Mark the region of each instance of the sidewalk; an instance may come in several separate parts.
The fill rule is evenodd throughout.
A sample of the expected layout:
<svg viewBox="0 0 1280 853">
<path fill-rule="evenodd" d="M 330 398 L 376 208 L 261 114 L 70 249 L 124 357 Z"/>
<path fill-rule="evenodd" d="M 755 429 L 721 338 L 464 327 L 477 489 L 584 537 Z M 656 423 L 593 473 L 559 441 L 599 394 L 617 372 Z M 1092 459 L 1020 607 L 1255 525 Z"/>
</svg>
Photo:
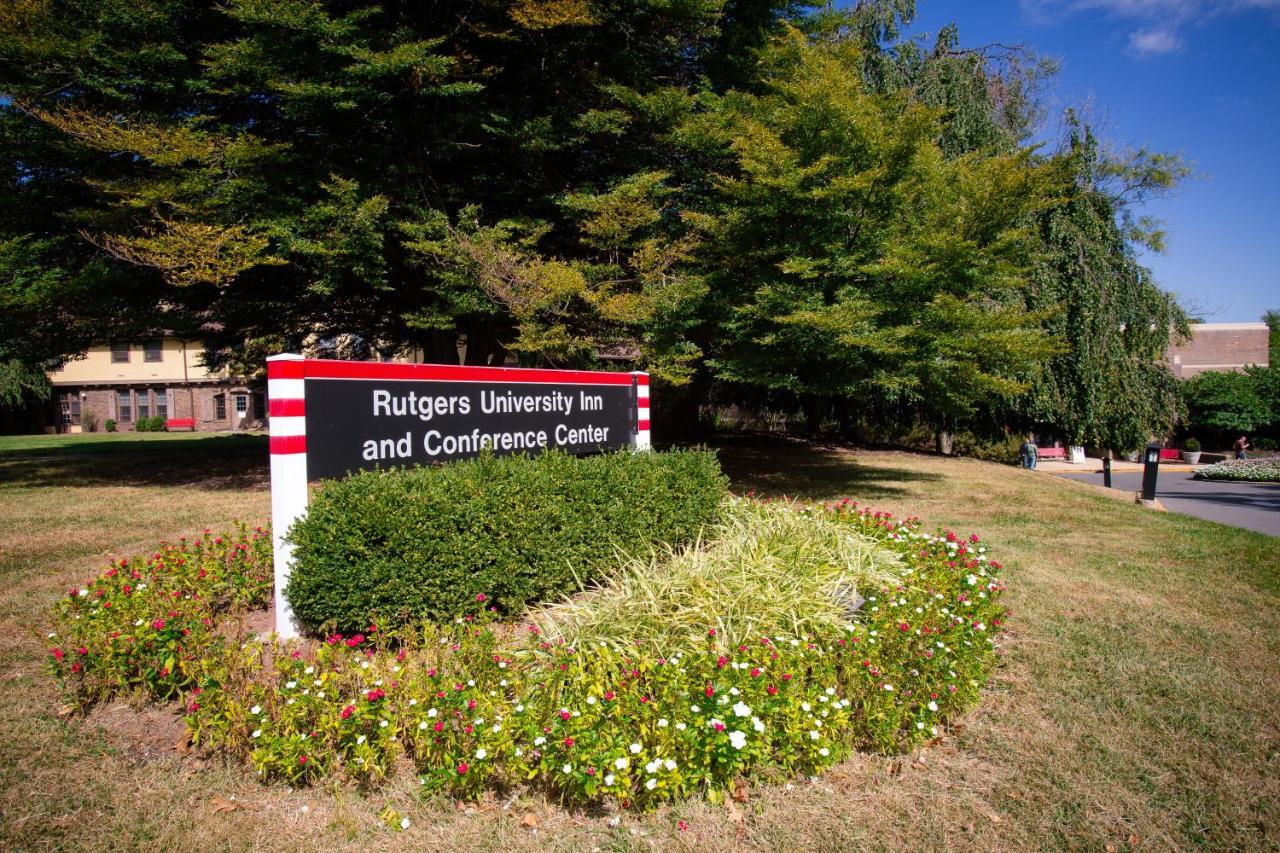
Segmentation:
<svg viewBox="0 0 1280 853">
<path fill-rule="evenodd" d="M 1083 463 L 1075 464 L 1061 460 L 1039 460 L 1035 470 L 1052 474 L 1072 473 L 1076 474 L 1101 473 L 1103 469 L 1102 460 L 1097 458 L 1086 458 Z M 1192 473 L 1202 467 L 1202 465 L 1193 465 L 1180 461 L 1161 461 L 1160 466 L 1161 473 L 1168 471 Z M 1142 462 L 1131 462 L 1124 460 L 1112 460 L 1112 473 L 1131 472 L 1142 472 L 1144 467 Z"/>
</svg>

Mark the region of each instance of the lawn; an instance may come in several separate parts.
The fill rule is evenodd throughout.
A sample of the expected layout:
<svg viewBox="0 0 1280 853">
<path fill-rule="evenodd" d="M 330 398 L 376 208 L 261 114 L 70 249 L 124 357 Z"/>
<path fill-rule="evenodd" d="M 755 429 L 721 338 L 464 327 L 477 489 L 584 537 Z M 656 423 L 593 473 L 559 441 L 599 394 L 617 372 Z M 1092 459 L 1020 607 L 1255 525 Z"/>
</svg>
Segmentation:
<svg viewBox="0 0 1280 853">
<path fill-rule="evenodd" d="M 980 533 L 1006 563 L 1012 619 L 1001 667 L 982 704 L 932 748 L 897 759 L 860 755 L 820 779 L 758 786 L 728 808 L 692 803 L 643 817 L 567 812 L 540 797 L 511 792 L 469 807 L 418 799 L 409 778 L 374 791 L 265 788 L 237 767 L 178 752 L 176 718 L 166 711 L 109 707 L 85 719 L 61 716 L 58 694 L 43 670 L 42 612 L 51 600 L 96 571 L 105 558 L 238 518 L 261 522 L 268 514 L 265 444 L 258 438 L 185 436 L 114 443 L 0 440 L 0 576 L 8 592 L 0 602 L 0 667 L 10 707 L 0 719 L 0 845 L 7 849 L 128 847 L 207 848 L 373 847 L 400 844 L 434 848 L 755 848 L 759 849 L 1091 847 L 1277 847 L 1280 836 L 1280 540 L 1182 516 L 1145 511 L 1092 486 L 993 464 L 890 452 L 859 452 L 795 443 L 727 442 L 721 454 L 736 489 L 814 498 L 850 497 L 890 510 L 920 514 L 931 524 Z M 389 804 L 412 818 L 410 829 L 393 833 L 377 817 Z"/>
</svg>

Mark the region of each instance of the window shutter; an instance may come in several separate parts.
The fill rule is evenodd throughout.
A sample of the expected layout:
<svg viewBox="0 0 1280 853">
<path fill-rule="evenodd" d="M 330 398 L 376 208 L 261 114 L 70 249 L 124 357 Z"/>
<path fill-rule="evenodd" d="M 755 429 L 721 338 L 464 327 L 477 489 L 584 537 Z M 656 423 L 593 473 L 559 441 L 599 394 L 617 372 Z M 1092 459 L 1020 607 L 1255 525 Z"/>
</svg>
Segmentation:
<svg viewBox="0 0 1280 853">
<path fill-rule="evenodd" d="M 118 421 L 116 399 L 116 394 L 114 389 L 107 392 L 108 412 L 108 418 Z"/>
</svg>

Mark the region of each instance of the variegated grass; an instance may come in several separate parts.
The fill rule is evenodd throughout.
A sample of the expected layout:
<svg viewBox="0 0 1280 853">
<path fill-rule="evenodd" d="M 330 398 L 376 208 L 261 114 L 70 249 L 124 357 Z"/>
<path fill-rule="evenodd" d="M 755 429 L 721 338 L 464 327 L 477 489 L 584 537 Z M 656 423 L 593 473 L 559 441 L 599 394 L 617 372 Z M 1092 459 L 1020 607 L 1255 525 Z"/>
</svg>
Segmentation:
<svg viewBox="0 0 1280 853">
<path fill-rule="evenodd" d="M 529 615 L 545 642 L 615 649 L 621 653 L 639 647 L 663 656 L 715 636 L 718 644 L 729 648 L 765 637 L 801 638 L 818 628 L 849 624 L 861 600 L 858 593 L 893 581 L 903 569 L 900 558 L 841 524 L 816 513 L 801 512 L 786 506 L 734 500 L 726 509 L 723 521 L 708 531 L 703 541 L 681 551 L 652 554 L 649 559 L 627 560 L 598 584 L 569 599 L 534 610 Z"/>
</svg>

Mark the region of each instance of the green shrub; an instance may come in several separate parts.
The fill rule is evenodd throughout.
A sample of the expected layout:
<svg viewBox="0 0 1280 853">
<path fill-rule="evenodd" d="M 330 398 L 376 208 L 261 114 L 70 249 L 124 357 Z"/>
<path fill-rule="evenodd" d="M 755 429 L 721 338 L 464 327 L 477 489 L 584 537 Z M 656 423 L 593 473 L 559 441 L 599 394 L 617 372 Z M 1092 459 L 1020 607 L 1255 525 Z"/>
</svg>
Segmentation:
<svg viewBox="0 0 1280 853">
<path fill-rule="evenodd" d="M 117 431 L 117 422 L 113 419 L 108 418 L 105 422 L 105 431 L 111 433 Z"/>
<path fill-rule="evenodd" d="M 1201 446 L 1198 440 L 1192 437 L 1185 440 L 1183 444 L 1183 449 L 1190 453 L 1200 452 Z"/>
<path fill-rule="evenodd" d="M 726 483 L 712 452 L 686 451 L 662 453 L 620 453 L 581 458 L 551 452 L 537 457 L 486 457 L 437 467 L 365 472 L 322 486 L 306 514 L 289 534 L 295 545 L 296 562 L 286 594 L 300 622 L 310 628 L 361 629 L 374 617 L 395 622 L 451 618 L 474 608 L 477 595 L 484 595 L 504 612 L 515 612 L 530 602 L 545 601 L 570 594 L 618 562 L 619 554 L 643 554 L 652 547 L 688 543 L 717 518 Z"/>
</svg>

